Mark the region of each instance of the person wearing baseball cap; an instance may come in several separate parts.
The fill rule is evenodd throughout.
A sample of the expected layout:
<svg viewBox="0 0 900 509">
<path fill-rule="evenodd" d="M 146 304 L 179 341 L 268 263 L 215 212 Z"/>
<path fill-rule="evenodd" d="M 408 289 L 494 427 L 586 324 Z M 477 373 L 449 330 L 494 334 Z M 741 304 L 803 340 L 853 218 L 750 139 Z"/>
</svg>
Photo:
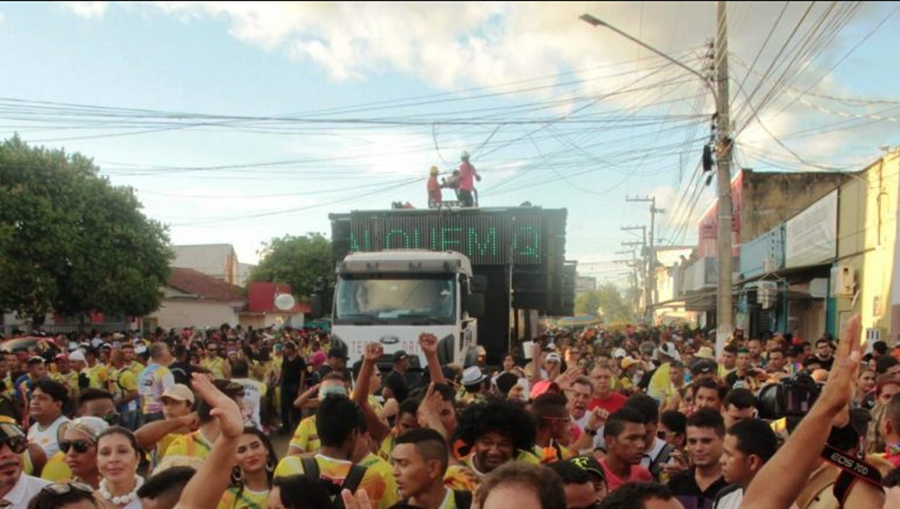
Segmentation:
<svg viewBox="0 0 900 509">
<path fill-rule="evenodd" d="M 213 409 L 208 402 L 201 399 L 197 404 L 197 414 L 200 426 L 198 430 L 188 434 L 177 437 L 165 451 L 165 457 L 177 457 L 207 459 L 221 432 L 220 423 L 211 413 Z M 233 400 L 240 408 L 243 404 L 244 387 L 228 380 L 214 380 L 213 385 L 224 394 Z"/>
<path fill-rule="evenodd" d="M 392 355 L 393 365 L 393 369 L 384 380 L 383 395 L 385 399 L 393 398 L 400 402 L 406 399 L 409 393 L 409 388 L 405 376 L 410 366 L 410 362 L 408 354 L 403 350 L 398 350 Z"/>
<path fill-rule="evenodd" d="M 590 480 L 593 487 L 597 503 L 604 499 L 608 493 L 607 484 L 605 473 L 598 460 L 591 455 L 581 455 L 570 459 L 566 462 L 580 469 L 585 472 L 590 476 Z M 589 507 L 588 504 L 582 507 Z"/>
<path fill-rule="evenodd" d="M 163 458 L 168 448 L 176 439 L 193 431 L 199 424 L 198 417 L 192 413 L 196 395 L 184 384 L 173 384 L 164 391 L 160 398 L 165 419 L 145 424 L 136 431 L 135 436 L 143 450 L 152 451 L 151 458 L 154 468 Z"/>
<path fill-rule="evenodd" d="M 71 397 L 79 393 L 78 376 L 78 372 L 72 370 L 68 355 L 61 353 L 54 357 L 56 368 L 56 372 L 51 374 L 51 378 L 65 386 L 68 390 Z"/>
<path fill-rule="evenodd" d="M 647 394 L 660 402 L 664 400 L 669 392 L 671 386 L 670 375 L 671 363 L 674 361 L 680 361 L 680 355 L 673 342 L 663 342 L 655 352 L 656 358 L 661 364 L 654 373 L 651 379 L 648 387 Z"/>
</svg>

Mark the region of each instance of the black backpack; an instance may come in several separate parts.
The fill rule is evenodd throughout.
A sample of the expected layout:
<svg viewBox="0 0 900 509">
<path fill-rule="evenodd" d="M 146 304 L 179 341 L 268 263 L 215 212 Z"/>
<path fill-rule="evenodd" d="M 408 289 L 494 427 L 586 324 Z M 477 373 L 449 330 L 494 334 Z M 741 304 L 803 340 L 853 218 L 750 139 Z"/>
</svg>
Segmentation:
<svg viewBox="0 0 900 509">
<path fill-rule="evenodd" d="M 355 494 L 368 468 L 358 465 L 353 464 L 346 477 L 337 491 L 336 495 L 332 497 L 332 509 L 345 509 L 342 497 L 340 495 L 340 491 L 346 489 Z M 301 462 L 303 469 L 305 475 L 316 479 L 320 479 L 320 471 L 317 463 L 314 457 L 302 457 Z"/>
</svg>

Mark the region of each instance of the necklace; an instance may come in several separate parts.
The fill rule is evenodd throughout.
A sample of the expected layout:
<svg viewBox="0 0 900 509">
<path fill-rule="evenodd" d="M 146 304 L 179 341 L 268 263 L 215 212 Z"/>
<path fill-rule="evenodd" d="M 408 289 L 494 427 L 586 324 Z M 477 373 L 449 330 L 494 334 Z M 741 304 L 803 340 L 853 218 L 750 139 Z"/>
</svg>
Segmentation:
<svg viewBox="0 0 900 509">
<path fill-rule="evenodd" d="M 135 475 L 135 485 L 132 491 L 127 494 L 120 496 L 113 496 L 107 487 L 107 479 L 102 479 L 99 483 L 99 487 L 98 491 L 102 499 L 109 501 L 116 505 L 126 505 L 137 498 L 137 492 L 144 483 L 144 479 L 140 475 Z"/>
</svg>

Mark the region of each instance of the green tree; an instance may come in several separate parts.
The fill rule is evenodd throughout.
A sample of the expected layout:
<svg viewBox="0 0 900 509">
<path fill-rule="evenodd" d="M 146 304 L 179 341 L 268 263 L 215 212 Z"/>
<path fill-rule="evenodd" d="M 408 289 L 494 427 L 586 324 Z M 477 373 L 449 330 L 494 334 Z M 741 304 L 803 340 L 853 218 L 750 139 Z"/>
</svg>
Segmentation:
<svg viewBox="0 0 900 509">
<path fill-rule="evenodd" d="M 47 312 L 83 316 L 92 311 L 141 317 L 156 310 L 161 302 L 161 287 L 167 280 L 171 255 L 166 228 L 156 221 L 146 218 L 141 211 L 142 206 L 130 188 L 112 186 L 106 178 L 100 176 L 92 160 L 79 154 L 67 155 L 64 151 L 29 146 L 16 136 L 0 144 L 0 275 L 0 309 L 17 312 L 39 324 Z"/>
<path fill-rule="evenodd" d="M 317 277 L 330 275 L 333 271 L 331 241 L 318 232 L 306 235 L 296 236 L 287 235 L 281 238 L 276 238 L 264 246 L 260 252 L 262 259 L 250 274 L 249 282 L 273 282 L 289 284 L 295 297 L 305 302 L 313 291 Z"/>
<path fill-rule="evenodd" d="M 633 320 L 630 304 L 623 299 L 619 291 L 614 285 L 608 284 L 600 286 L 596 291 L 582 293 L 576 297 L 575 306 L 576 314 L 580 315 L 584 314 L 603 318 L 606 322 L 627 321 Z"/>
<path fill-rule="evenodd" d="M 589 291 L 577 295 L 575 299 L 575 314 L 580 316 L 583 315 L 598 316 L 598 308 L 600 304 L 599 294 L 595 291 Z"/>
</svg>

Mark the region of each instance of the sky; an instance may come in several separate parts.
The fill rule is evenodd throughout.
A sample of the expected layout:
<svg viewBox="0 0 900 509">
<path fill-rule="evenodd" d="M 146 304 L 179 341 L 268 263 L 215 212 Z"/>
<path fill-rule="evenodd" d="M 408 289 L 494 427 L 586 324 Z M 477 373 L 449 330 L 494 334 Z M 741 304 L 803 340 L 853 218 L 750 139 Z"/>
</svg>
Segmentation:
<svg viewBox="0 0 900 509">
<path fill-rule="evenodd" d="M 481 206 L 533 205 L 568 209 L 567 258 L 579 261 L 579 273 L 624 286 L 628 269 L 612 260 L 631 257 L 620 243 L 639 240 L 640 233 L 620 228 L 649 224 L 649 205 L 625 200 L 653 195 L 665 213 L 658 217 L 658 245 L 695 245 L 698 219 L 713 201 L 715 182 L 708 186 L 699 165 L 715 106 L 706 81 L 608 29 L 590 26 L 577 18 L 588 12 L 704 75 L 714 63 L 709 44 L 717 34 L 714 2 L 381 3 L 257 2 L 5 2 L 0 7 L 0 137 L 21 136 L 26 142 L 88 155 L 113 184 L 133 187 L 147 215 L 168 225 L 172 244 L 231 243 L 243 263 L 257 263 L 262 244 L 275 237 L 330 231 L 328 213 L 389 208 L 394 200 L 426 207 L 425 179 L 432 164 L 448 175 L 466 149 L 483 178 L 478 187 Z M 900 139 L 899 3 L 729 2 L 727 32 L 731 114 L 736 135 L 735 167 L 766 171 L 842 171 L 862 169 Z"/>
</svg>

